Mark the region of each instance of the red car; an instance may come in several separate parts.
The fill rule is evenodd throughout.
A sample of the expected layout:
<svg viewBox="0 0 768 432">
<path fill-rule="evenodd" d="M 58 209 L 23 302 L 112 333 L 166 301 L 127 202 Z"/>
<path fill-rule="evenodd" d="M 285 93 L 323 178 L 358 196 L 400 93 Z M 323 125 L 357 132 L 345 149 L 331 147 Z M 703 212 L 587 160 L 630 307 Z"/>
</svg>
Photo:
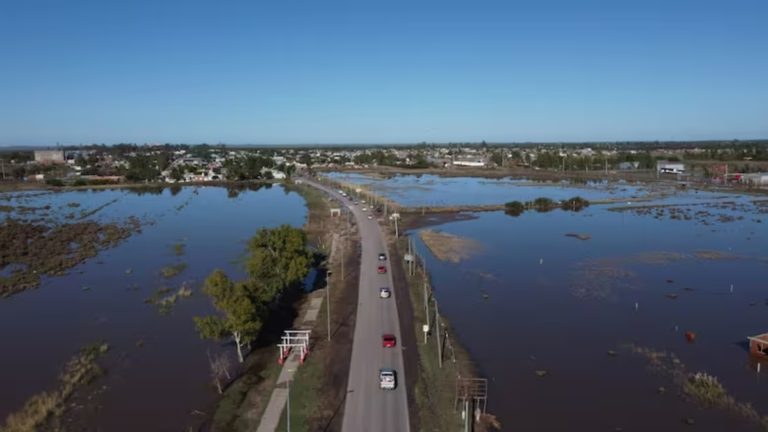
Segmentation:
<svg viewBox="0 0 768 432">
<path fill-rule="evenodd" d="M 395 347 L 396 343 L 396 339 L 394 335 L 388 334 L 386 334 L 382 336 L 382 346 L 385 348 L 390 348 Z"/>
<path fill-rule="evenodd" d="M 384 266 L 378 266 L 377 271 L 380 274 L 385 274 L 387 271 L 386 267 Z"/>
</svg>

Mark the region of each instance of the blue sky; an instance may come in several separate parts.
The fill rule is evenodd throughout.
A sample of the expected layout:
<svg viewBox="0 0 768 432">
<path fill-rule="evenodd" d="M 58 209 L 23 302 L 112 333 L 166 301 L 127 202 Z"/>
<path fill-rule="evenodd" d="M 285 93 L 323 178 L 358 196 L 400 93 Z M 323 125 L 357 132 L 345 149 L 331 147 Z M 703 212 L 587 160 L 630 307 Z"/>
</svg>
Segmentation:
<svg viewBox="0 0 768 432">
<path fill-rule="evenodd" d="M 546 141 L 768 138 L 768 2 L 764 0 L 565 0 L 495 1 L 245 0 L 207 1 L 1 0 L 0 5 L 0 145 L 35 145 L 132 142 L 219 143 L 389 143 L 467 141 Z"/>
</svg>

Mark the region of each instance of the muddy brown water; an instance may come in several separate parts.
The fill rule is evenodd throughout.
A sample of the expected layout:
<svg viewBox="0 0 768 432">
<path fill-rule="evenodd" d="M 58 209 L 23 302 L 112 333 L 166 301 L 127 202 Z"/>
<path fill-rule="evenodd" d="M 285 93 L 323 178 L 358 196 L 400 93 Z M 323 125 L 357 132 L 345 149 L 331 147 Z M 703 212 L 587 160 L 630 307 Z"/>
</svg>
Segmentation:
<svg viewBox="0 0 768 432">
<path fill-rule="evenodd" d="M 11 205 L 52 205 L 45 218 L 60 220 L 73 209 L 66 203 L 79 202 L 78 213 L 110 203 L 89 217 L 98 220 L 120 220 L 133 214 L 145 221 L 142 231 L 121 244 L 74 268 L 65 276 L 44 278 L 39 288 L 0 300 L 0 338 L 3 342 L 0 360 L 0 419 L 20 408 L 30 396 L 55 386 L 56 378 L 66 361 L 82 346 L 104 340 L 112 347 L 102 362 L 107 373 L 91 387 L 93 398 L 85 407 L 71 409 L 66 418 L 79 430 L 131 431 L 144 430 L 182 430 L 201 422 L 201 413 L 210 413 L 218 396 L 209 382 L 207 352 L 234 352 L 229 346 L 199 339 L 191 317 L 213 312 L 210 302 L 199 289 L 204 278 L 215 268 L 222 268 L 235 278 L 245 276 L 240 263 L 248 239 L 261 227 L 270 227 L 285 223 L 301 227 L 306 217 L 305 201 L 298 195 L 276 186 L 257 190 L 230 191 L 217 187 L 189 187 L 138 193 L 126 190 L 83 191 L 38 195 L 11 200 Z M 195 290 L 191 297 L 179 299 L 168 315 L 159 314 L 158 308 L 144 301 L 162 286 L 177 290 L 184 282 Z M 177 276 L 166 280 L 159 274 L 162 267 L 185 262 L 188 266 Z M 183 256 L 176 256 L 173 245 L 185 244 Z M 87 397 L 74 399 L 80 405 Z"/>
</svg>

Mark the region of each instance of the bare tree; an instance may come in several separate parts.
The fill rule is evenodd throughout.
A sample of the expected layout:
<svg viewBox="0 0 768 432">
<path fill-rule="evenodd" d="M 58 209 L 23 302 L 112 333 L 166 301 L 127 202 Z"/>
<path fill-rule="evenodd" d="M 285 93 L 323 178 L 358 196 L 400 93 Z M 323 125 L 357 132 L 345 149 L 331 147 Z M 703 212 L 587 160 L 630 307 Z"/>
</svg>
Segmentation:
<svg viewBox="0 0 768 432">
<path fill-rule="evenodd" d="M 229 370 L 231 366 L 231 362 L 228 356 L 224 353 L 212 356 L 210 351 L 207 351 L 212 380 L 217 388 L 219 394 L 222 394 L 224 386 L 231 380 L 231 376 Z"/>
</svg>

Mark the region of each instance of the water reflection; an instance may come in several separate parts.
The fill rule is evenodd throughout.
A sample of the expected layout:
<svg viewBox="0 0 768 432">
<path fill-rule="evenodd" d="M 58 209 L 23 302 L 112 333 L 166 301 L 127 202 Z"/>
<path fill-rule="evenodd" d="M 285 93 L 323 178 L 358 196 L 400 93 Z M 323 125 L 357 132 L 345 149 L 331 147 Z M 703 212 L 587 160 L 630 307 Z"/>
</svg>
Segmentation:
<svg viewBox="0 0 768 432">
<path fill-rule="evenodd" d="M 43 278 L 40 288 L 0 301 L 0 338 L 4 342 L 0 360 L 0 418 L 17 409 L 33 394 L 53 387 L 61 367 L 80 347 L 102 340 L 108 342 L 112 348 L 105 358 L 106 376 L 97 382 L 104 389 L 98 400 L 98 409 L 74 412 L 87 418 L 82 424 L 84 430 L 132 431 L 143 430 L 184 430 L 195 424 L 193 410 L 209 412 L 217 392 L 208 383 L 209 368 L 206 351 L 215 352 L 221 348 L 218 344 L 201 340 L 195 330 L 191 317 L 211 313 L 211 302 L 199 292 L 200 283 L 214 268 L 221 268 L 235 279 L 246 276 L 238 260 L 244 253 L 247 241 L 260 227 L 273 227 L 285 223 L 301 227 L 307 215 L 304 200 L 296 193 L 284 193 L 282 187 L 246 187 L 235 201 L 228 197 L 229 191 L 222 187 L 195 187 L 148 188 L 77 191 L 48 194 L 15 194 L 6 201 L 14 207 L 26 202 L 37 207 L 50 206 L 48 217 L 55 221 L 66 221 L 65 215 L 74 211 L 68 204 L 78 203 L 76 210 L 88 213 L 87 220 L 106 221 L 121 220 L 132 215 L 143 220 L 142 231 L 121 244 L 74 268 L 66 276 Z M 156 305 L 144 302 L 160 292 L 176 293 L 183 287 L 192 287 L 192 295 L 177 302 L 167 314 L 161 314 Z M 178 273 L 165 278 L 161 269 L 178 265 Z"/>
</svg>

